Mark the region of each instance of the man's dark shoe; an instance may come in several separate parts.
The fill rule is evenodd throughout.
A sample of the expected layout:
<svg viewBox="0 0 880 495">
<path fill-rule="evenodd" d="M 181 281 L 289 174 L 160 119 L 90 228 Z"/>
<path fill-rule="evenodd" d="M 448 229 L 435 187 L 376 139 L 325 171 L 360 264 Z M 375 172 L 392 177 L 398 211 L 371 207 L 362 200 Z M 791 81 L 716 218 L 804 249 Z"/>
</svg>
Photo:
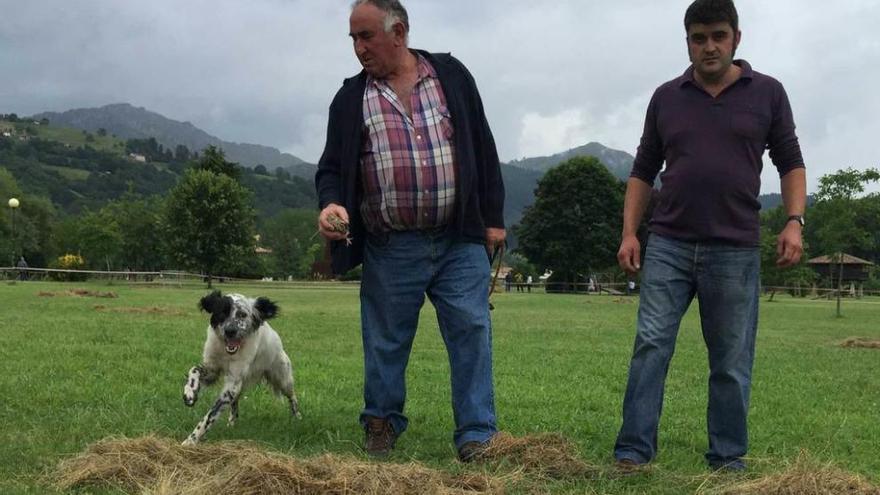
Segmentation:
<svg viewBox="0 0 880 495">
<path fill-rule="evenodd" d="M 643 473 L 649 470 L 649 464 L 645 463 L 640 463 L 628 458 L 623 458 L 615 460 L 614 469 L 617 475 L 625 477 L 632 476 Z"/>
<path fill-rule="evenodd" d="M 747 467 L 744 461 L 740 459 L 734 459 L 729 461 L 723 462 L 716 462 L 710 463 L 710 468 L 714 471 L 729 473 L 737 473 L 746 471 Z"/>
<path fill-rule="evenodd" d="M 364 448 L 367 454 L 372 457 L 385 457 L 389 455 L 395 444 L 397 436 L 390 422 L 386 418 L 367 417 L 365 427 L 365 443 Z"/>
<path fill-rule="evenodd" d="M 458 457 L 460 461 L 464 463 L 477 462 L 484 460 L 486 452 L 489 447 L 489 441 L 484 442 L 470 441 L 463 444 L 458 450 Z"/>
</svg>

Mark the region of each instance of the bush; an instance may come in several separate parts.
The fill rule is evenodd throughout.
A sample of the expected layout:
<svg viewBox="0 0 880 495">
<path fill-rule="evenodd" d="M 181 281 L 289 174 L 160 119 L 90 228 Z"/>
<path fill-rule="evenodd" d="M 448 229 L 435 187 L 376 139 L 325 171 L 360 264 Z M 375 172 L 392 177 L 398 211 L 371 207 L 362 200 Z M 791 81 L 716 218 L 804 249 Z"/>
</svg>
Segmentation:
<svg viewBox="0 0 880 495">
<path fill-rule="evenodd" d="M 57 258 L 56 261 L 50 264 L 50 268 L 65 270 L 81 270 L 85 269 L 86 263 L 82 256 L 74 254 L 66 254 Z M 65 281 L 84 281 L 88 276 L 84 273 L 56 272 L 52 272 L 51 276 L 54 280 Z"/>
</svg>

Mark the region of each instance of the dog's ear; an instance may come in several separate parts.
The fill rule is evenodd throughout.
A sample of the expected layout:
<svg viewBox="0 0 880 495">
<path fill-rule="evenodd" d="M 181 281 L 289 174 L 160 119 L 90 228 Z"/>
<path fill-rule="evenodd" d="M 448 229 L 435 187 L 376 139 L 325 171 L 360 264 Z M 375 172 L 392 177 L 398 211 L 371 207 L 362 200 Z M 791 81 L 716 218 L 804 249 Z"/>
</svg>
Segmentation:
<svg viewBox="0 0 880 495">
<path fill-rule="evenodd" d="M 259 316 L 262 320 L 266 320 L 270 319 L 274 317 L 278 314 L 279 309 L 277 305 L 273 302 L 267 298 L 263 297 L 258 297 L 255 302 L 254 307 L 259 314 Z"/>
<path fill-rule="evenodd" d="M 201 299 L 199 305 L 200 309 L 204 310 L 205 312 L 213 314 L 219 307 L 219 305 L 222 301 L 222 296 L 220 290 L 215 290 Z"/>
</svg>

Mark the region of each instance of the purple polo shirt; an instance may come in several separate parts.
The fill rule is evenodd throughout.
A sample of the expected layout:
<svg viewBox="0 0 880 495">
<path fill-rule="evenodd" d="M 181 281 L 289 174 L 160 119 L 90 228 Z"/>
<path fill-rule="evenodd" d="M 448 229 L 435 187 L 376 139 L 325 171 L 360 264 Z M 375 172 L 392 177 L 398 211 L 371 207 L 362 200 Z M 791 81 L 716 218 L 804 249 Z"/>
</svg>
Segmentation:
<svg viewBox="0 0 880 495">
<path fill-rule="evenodd" d="M 650 224 L 650 231 L 660 235 L 690 242 L 722 243 L 743 246 L 759 246 L 759 200 L 762 154 L 766 148 L 781 177 L 795 169 L 804 167 L 789 101 L 783 86 L 773 78 L 752 70 L 745 60 L 735 62 L 742 69 L 740 78 L 714 99 L 695 82 L 692 66 L 681 76 L 660 86 L 655 92 L 648 107 L 644 130 L 630 176 L 652 185 L 665 162 L 667 166 L 660 176 L 662 185 Z"/>
</svg>

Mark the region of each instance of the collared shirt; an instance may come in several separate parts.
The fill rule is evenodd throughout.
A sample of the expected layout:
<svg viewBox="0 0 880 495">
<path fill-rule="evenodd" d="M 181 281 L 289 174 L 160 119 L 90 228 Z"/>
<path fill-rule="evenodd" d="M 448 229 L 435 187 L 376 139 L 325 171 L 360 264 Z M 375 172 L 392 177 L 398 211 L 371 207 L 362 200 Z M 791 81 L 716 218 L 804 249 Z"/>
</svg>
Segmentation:
<svg viewBox="0 0 880 495">
<path fill-rule="evenodd" d="M 681 76 L 659 87 L 654 94 L 648 108 L 644 130 L 631 175 L 652 185 L 665 161 L 666 167 L 661 176 L 662 185 L 650 224 L 650 230 L 661 235 L 690 242 L 717 242 L 745 246 L 757 246 L 759 242 L 760 179 L 763 153 L 766 149 L 780 176 L 804 166 L 789 100 L 782 85 L 774 79 L 753 70 L 747 62 L 739 60 L 734 62 L 742 69 L 739 79 L 714 98 L 695 82 L 692 66 Z"/>
<path fill-rule="evenodd" d="M 419 230 L 443 227 L 450 219 L 454 210 L 456 189 L 456 170 L 452 122 L 441 84 L 434 69 L 424 57 L 418 54 L 418 78 L 411 95 L 412 116 L 386 81 L 368 77 L 363 99 L 364 135 L 360 158 L 363 188 L 363 196 L 360 207 L 366 228 L 375 233 L 393 230 Z"/>
</svg>

